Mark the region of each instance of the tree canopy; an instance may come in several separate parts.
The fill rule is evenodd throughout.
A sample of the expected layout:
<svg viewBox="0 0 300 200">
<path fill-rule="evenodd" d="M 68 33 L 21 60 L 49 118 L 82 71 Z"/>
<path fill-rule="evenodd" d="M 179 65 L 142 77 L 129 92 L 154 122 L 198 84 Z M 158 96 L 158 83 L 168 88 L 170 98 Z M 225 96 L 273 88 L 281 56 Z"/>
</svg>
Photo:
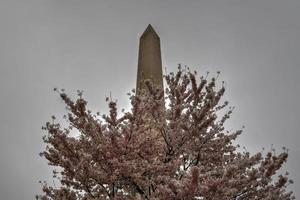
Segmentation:
<svg viewBox="0 0 300 200">
<path fill-rule="evenodd" d="M 129 95 L 131 110 L 124 112 L 118 112 L 116 102 L 108 98 L 109 113 L 105 115 L 94 113 L 87 109 L 87 102 L 80 91 L 77 99 L 73 100 L 63 91 L 57 91 L 67 107 L 66 121 L 68 126 L 64 127 L 53 118 L 43 128 L 47 133 L 44 137 L 44 142 L 48 145 L 42 153 L 50 165 L 56 167 L 52 174 L 61 184 L 56 187 L 42 182 L 43 195 L 38 195 L 36 199 L 49 200 L 123 200 L 138 199 L 161 200 L 235 200 L 248 199 L 271 200 L 285 200 L 294 199 L 292 192 L 286 191 L 286 187 L 292 182 L 288 177 L 288 173 L 277 174 L 289 157 L 286 149 L 277 155 L 274 151 L 251 154 L 245 150 L 240 150 L 234 142 L 243 130 L 229 131 L 223 125 L 231 116 L 233 108 L 229 107 L 228 102 L 221 99 L 225 91 L 224 85 L 217 86 L 218 75 L 211 78 L 198 76 L 197 73 L 179 68 L 178 72 L 165 75 L 166 88 L 164 92 L 157 88 L 149 80 L 145 81 L 145 92 L 140 95 L 135 94 L 134 89 Z M 78 134 L 73 134 L 73 129 Z"/>
</svg>

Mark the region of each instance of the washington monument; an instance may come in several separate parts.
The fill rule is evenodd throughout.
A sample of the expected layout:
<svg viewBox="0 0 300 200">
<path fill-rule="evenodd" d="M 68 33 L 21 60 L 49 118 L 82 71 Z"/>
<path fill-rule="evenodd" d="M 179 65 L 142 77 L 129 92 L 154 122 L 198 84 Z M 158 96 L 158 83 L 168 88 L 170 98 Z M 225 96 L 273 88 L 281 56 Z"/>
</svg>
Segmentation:
<svg viewBox="0 0 300 200">
<path fill-rule="evenodd" d="M 150 24 L 148 26 L 140 38 L 138 58 L 138 62 L 137 79 L 136 88 L 137 94 L 140 94 L 141 92 L 144 88 L 144 81 L 148 79 L 150 79 L 155 86 L 162 90 L 163 90 L 162 64 L 161 56 L 160 43 L 160 39 L 158 35 Z"/>
<path fill-rule="evenodd" d="M 160 45 L 160 39 L 158 35 L 150 24 L 143 33 L 140 38 L 138 58 L 137 83 L 136 81 L 136 95 L 142 95 L 145 88 L 144 80 L 151 80 L 152 84 L 159 89 L 163 91 L 163 86 L 162 65 Z M 157 138 L 157 142 L 161 141 L 162 143 L 162 138 L 160 134 L 156 131 L 152 136 Z M 139 192 L 135 192 L 135 200 L 141 200 L 142 198 Z"/>
</svg>

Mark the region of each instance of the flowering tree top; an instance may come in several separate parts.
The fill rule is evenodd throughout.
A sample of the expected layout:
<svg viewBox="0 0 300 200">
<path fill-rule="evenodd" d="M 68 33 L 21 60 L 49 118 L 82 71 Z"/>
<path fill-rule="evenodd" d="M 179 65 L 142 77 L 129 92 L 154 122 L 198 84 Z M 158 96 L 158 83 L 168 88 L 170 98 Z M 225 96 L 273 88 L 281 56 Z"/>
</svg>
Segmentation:
<svg viewBox="0 0 300 200">
<path fill-rule="evenodd" d="M 109 113 L 100 117 L 99 113 L 95 114 L 87 109 L 87 102 L 80 92 L 77 100 L 73 100 L 64 92 L 58 92 L 68 108 L 66 119 L 69 126 L 64 127 L 54 120 L 47 122 L 43 128 L 47 133 L 44 139 L 47 146 L 42 155 L 48 160 L 49 164 L 55 167 L 54 176 L 61 184 L 56 187 L 43 183 L 43 195 L 37 196 L 38 199 L 49 200 L 66 200 L 143 199 L 160 200 L 178 199 L 229 200 L 248 199 L 283 200 L 294 199 L 292 193 L 286 191 L 286 186 L 292 182 L 287 178 L 288 174 L 279 175 L 277 172 L 287 160 L 288 155 L 286 150 L 278 155 L 273 152 L 259 153 L 252 155 L 247 151 L 241 152 L 233 142 L 242 132 L 241 130 L 231 132 L 224 128 L 224 123 L 229 119 L 233 109 L 228 106 L 228 102 L 220 100 L 225 91 L 224 86 L 216 87 L 217 77 L 210 78 L 204 77 L 197 78 L 197 74 L 180 68 L 177 73 L 169 73 L 164 77 L 166 81 L 166 88 L 164 92 L 149 81 L 144 81 L 144 88 L 146 92 L 141 95 L 136 95 L 134 91 L 130 94 L 131 110 L 120 114 L 117 110 L 117 103 L 108 99 Z M 76 130 L 77 135 L 71 134 L 72 130 Z"/>
</svg>

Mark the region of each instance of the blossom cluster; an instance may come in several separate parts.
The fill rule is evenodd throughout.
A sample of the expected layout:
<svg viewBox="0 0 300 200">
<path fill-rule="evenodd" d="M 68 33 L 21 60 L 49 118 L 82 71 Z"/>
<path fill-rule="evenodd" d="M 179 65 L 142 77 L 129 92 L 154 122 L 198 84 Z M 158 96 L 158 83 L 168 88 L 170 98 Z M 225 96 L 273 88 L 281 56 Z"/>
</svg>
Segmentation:
<svg viewBox="0 0 300 200">
<path fill-rule="evenodd" d="M 58 93 L 67 106 L 68 113 L 65 118 L 69 126 L 65 127 L 53 120 L 47 123 L 43 128 L 47 133 L 44 138 L 47 147 L 41 154 L 46 158 L 50 165 L 56 168 L 52 175 L 60 182 L 59 187 L 51 186 L 46 183 L 42 183 L 44 195 L 38 195 L 36 199 L 47 200 L 123 200 L 138 199 L 161 200 L 190 200 L 194 199 L 213 200 L 233 200 L 248 199 L 271 200 L 285 200 L 294 199 L 292 192 L 287 192 L 286 188 L 292 181 L 288 178 L 288 174 L 278 175 L 278 171 L 287 160 L 288 155 L 287 150 L 277 155 L 272 151 L 265 154 L 259 153 L 252 155 L 247 151 L 241 152 L 233 142 L 243 130 L 231 131 L 225 130 L 224 123 L 230 118 L 233 109 L 228 107 L 228 101 L 221 102 L 221 98 L 224 94 L 225 88 L 216 86 L 217 77 L 209 78 L 205 77 L 197 78 L 197 73 L 179 69 L 176 74 L 170 73 L 164 77 L 167 85 L 165 91 L 161 91 L 149 80 L 145 81 L 145 92 L 141 95 L 130 93 L 131 110 L 120 114 L 117 110 L 116 102 L 108 99 L 109 113 L 100 117 L 87 109 L 87 102 L 80 91 L 78 100 L 72 100 L 63 90 Z M 72 134 L 73 130 L 77 130 L 77 134 Z"/>
</svg>

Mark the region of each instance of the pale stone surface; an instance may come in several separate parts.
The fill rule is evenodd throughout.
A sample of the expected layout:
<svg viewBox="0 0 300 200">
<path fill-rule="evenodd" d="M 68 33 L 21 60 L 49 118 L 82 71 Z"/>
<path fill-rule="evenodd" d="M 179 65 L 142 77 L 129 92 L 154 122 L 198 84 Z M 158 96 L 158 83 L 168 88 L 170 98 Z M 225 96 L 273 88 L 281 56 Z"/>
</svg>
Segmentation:
<svg viewBox="0 0 300 200">
<path fill-rule="evenodd" d="M 140 94 L 141 90 L 144 88 L 143 81 L 147 79 L 151 79 L 155 85 L 159 87 L 161 89 L 163 89 L 162 66 L 161 56 L 160 43 L 160 39 L 158 35 L 150 24 L 148 26 L 140 38 L 139 50 L 138 61 L 137 84 L 136 88 L 137 92 L 137 94 Z"/>
</svg>

